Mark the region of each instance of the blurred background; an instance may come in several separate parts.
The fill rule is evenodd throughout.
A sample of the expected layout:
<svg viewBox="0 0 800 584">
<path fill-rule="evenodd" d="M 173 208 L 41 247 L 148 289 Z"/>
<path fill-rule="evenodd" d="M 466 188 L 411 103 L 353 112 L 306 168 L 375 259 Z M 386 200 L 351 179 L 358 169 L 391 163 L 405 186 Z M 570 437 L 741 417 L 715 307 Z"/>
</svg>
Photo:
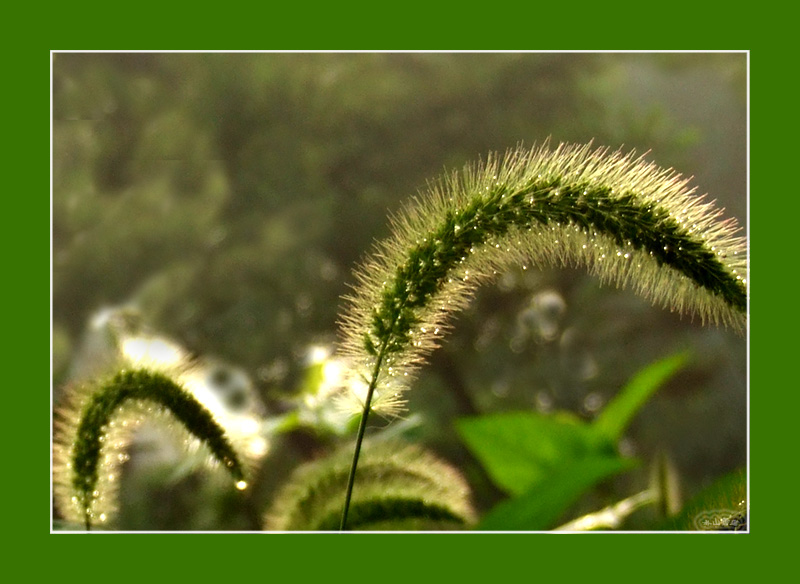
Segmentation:
<svg viewBox="0 0 800 584">
<path fill-rule="evenodd" d="M 647 152 L 648 159 L 687 175 L 747 231 L 747 54 L 739 53 L 408 53 L 56 53 L 52 62 L 52 388 L 54 403 L 63 399 L 64 388 L 101 370 L 115 339 L 147 330 L 223 367 L 223 381 L 240 380 L 247 399 L 230 398 L 271 417 L 291 409 L 307 382 L 310 361 L 332 351 L 341 299 L 353 282 L 350 271 L 376 240 L 388 235 L 388 217 L 432 178 L 493 152 L 550 139 Z M 603 286 L 581 270 L 512 270 L 480 291 L 409 393 L 409 413 L 402 430 L 460 468 L 472 486 L 477 507 L 486 510 L 501 497 L 452 430 L 454 419 L 488 412 L 533 409 L 544 412 L 568 410 L 590 420 L 632 375 L 651 361 L 686 349 L 693 362 L 651 399 L 631 425 L 621 449 L 648 462 L 665 452 L 673 462 L 685 498 L 747 460 L 747 339 L 653 307 L 629 291 Z M 285 434 L 268 450 L 257 485 L 246 502 L 205 494 L 197 476 L 184 474 L 167 486 L 135 477 L 133 461 L 124 481 L 120 529 L 259 529 L 261 514 L 287 473 L 343 437 L 308 425 Z M 645 472 L 610 480 L 582 504 L 589 510 L 600 500 L 630 495 L 647 481 Z"/>
</svg>

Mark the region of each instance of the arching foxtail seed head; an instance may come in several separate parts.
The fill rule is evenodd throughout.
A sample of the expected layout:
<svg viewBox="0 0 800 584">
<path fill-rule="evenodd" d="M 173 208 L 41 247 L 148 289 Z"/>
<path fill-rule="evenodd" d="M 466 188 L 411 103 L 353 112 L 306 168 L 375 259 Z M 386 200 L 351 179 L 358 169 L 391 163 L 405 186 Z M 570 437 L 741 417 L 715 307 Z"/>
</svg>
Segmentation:
<svg viewBox="0 0 800 584">
<path fill-rule="evenodd" d="M 740 331 L 746 326 L 747 298 L 747 247 L 734 220 L 722 220 L 720 211 L 688 185 L 690 180 L 633 154 L 564 143 L 552 149 L 547 143 L 532 149 L 517 148 L 502 155 L 490 154 L 485 161 L 447 175 L 432 184 L 392 219 L 392 236 L 379 243 L 355 273 L 356 284 L 341 322 L 341 355 L 351 362 L 366 386 L 378 392 L 389 382 L 398 394 L 426 355 L 440 343 L 451 315 L 465 307 L 476 287 L 497 272 L 515 264 L 547 266 L 584 266 L 602 281 L 628 287 L 658 305 L 683 314 L 699 317 L 703 323 L 726 325 Z"/>
<path fill-rule="evenodd" d="M 128 458 L 127 450 L 132 434 L 146 418 L 166 418 L 176 421 L 187 432 L 206 446 L 212 456 L 232 477 L 238 488 L 246 488 L 244 460 L 233 447 L 224 429 L 207 409 L 189 392 L 164 373 L 150 369 L 141 369 L 123 370 L 108 378 L 91 384 L 73 387 L 68 403 L 56 413 L 54 422 L 53 481 L 55 501 L 59 511 L 67 521 L 91 527 L 108 523 L 116 511 L 118 483 L 122 465 Z"/>
</svg>

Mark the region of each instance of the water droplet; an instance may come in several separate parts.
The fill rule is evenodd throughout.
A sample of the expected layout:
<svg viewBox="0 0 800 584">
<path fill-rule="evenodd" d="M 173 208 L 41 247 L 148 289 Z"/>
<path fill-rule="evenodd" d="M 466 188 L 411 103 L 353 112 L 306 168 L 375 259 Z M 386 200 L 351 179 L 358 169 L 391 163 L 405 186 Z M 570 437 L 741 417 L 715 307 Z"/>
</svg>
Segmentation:
<svg viewBox="0 0 800 584">
<path fill-rule="evenodd" d="M 546 413 L 551 411 L 553 407 L 554 403 L 552 398 L 547 392 L 543 391 L 539 391 L 536 395 L 535 400 L 536 409 L 541 412 Z"/>
<path fill-rule="evenodd" d="M 583 407 L 587 413 L 594 413 L 599 410 L 603 403 L 603 399 L 602 395 L 596 392 L 592 392 L 587 395 L 583 401 Z"/>
</svg>

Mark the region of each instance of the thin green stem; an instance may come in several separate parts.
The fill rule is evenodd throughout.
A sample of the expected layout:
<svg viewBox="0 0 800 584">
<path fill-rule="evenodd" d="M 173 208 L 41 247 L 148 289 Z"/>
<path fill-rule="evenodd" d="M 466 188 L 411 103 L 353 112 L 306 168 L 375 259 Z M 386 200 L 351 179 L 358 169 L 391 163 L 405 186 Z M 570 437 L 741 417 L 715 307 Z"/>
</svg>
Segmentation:
<svg viewBox="0 0 800 584">
<path fill-rule="evenodd" d="M 368 417 L 371 407 L 372 396 L 376 387 L 379 374 L 385 352 L 386 343 L 384 343 L 375 364 L 371 379 L 366 396 L 357 435 L 353 458 L 348 479 L 345 498 L 340 525 L 340 531 L 345 531 L 355 477 L 362 444 L 365 433 Z"/>
</svg>

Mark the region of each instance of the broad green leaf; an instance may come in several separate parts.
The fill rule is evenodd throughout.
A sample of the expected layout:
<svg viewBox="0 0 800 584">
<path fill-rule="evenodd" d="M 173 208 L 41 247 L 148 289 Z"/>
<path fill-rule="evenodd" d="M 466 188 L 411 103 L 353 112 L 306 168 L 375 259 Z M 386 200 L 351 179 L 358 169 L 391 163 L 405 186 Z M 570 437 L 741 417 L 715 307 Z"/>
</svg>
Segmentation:
<svg viewBox="0 0 800 584">
<path fill-rule="evenodd" d="M 497 485 L 514 495 L 522 495 L 533 485 L 548 478 L 554 472 L 558 472 L 566 464 L 586 457 L 609 456 L 613 454 L 613 447 L 611 443 L 598 440 L 589 426 L 568 415 L 545 416 L 534 412 L 513 412 L 464 419 L 457 421 L 457 428 L 463 440 L 485 468 Z"/>
<path fill-rule="evenodd" d="M 688 357 L 687 353 L 679 353 L 648 365 L 636 374 L 605 407 L 592 424 L 594 431 L 614 442 L 618 441 L 631 420 L 654 392 L 686 364 Z"/>
<path fill-rule="evenodd" d="M 460 420 L 456 425 L 462 439 L 482 464 L 494 482 L 513 497 L 493 509 L 482 524 L 482 528 L 493 530 L 534 530 L 547 529 L 588 489 L 604 478 L 631 468 L 637 462 L 619 457 L 616 452 L 616 444 L 630 421 L 653 393 L 668 379 L 684 365 L 688 355 L 681 353 L 656 362 L 640 371 L 606 407 L 591 425 L 566 412 L 546 416 L 533 412 L 502 413 Z"/>
<path fill-rule="evenodd" d="M 486 515 L 478 526 L 479 530 L 502 531 L 539 531 L 553 528 L 558 520 L 579 498 L 585 491 L 604 479 L 632 468 L 638 463 L 634 460 L 608 456 L 591 456 L 569 462 L 556 469 L 524 494 L 497 505 Z"/>
</svg>

